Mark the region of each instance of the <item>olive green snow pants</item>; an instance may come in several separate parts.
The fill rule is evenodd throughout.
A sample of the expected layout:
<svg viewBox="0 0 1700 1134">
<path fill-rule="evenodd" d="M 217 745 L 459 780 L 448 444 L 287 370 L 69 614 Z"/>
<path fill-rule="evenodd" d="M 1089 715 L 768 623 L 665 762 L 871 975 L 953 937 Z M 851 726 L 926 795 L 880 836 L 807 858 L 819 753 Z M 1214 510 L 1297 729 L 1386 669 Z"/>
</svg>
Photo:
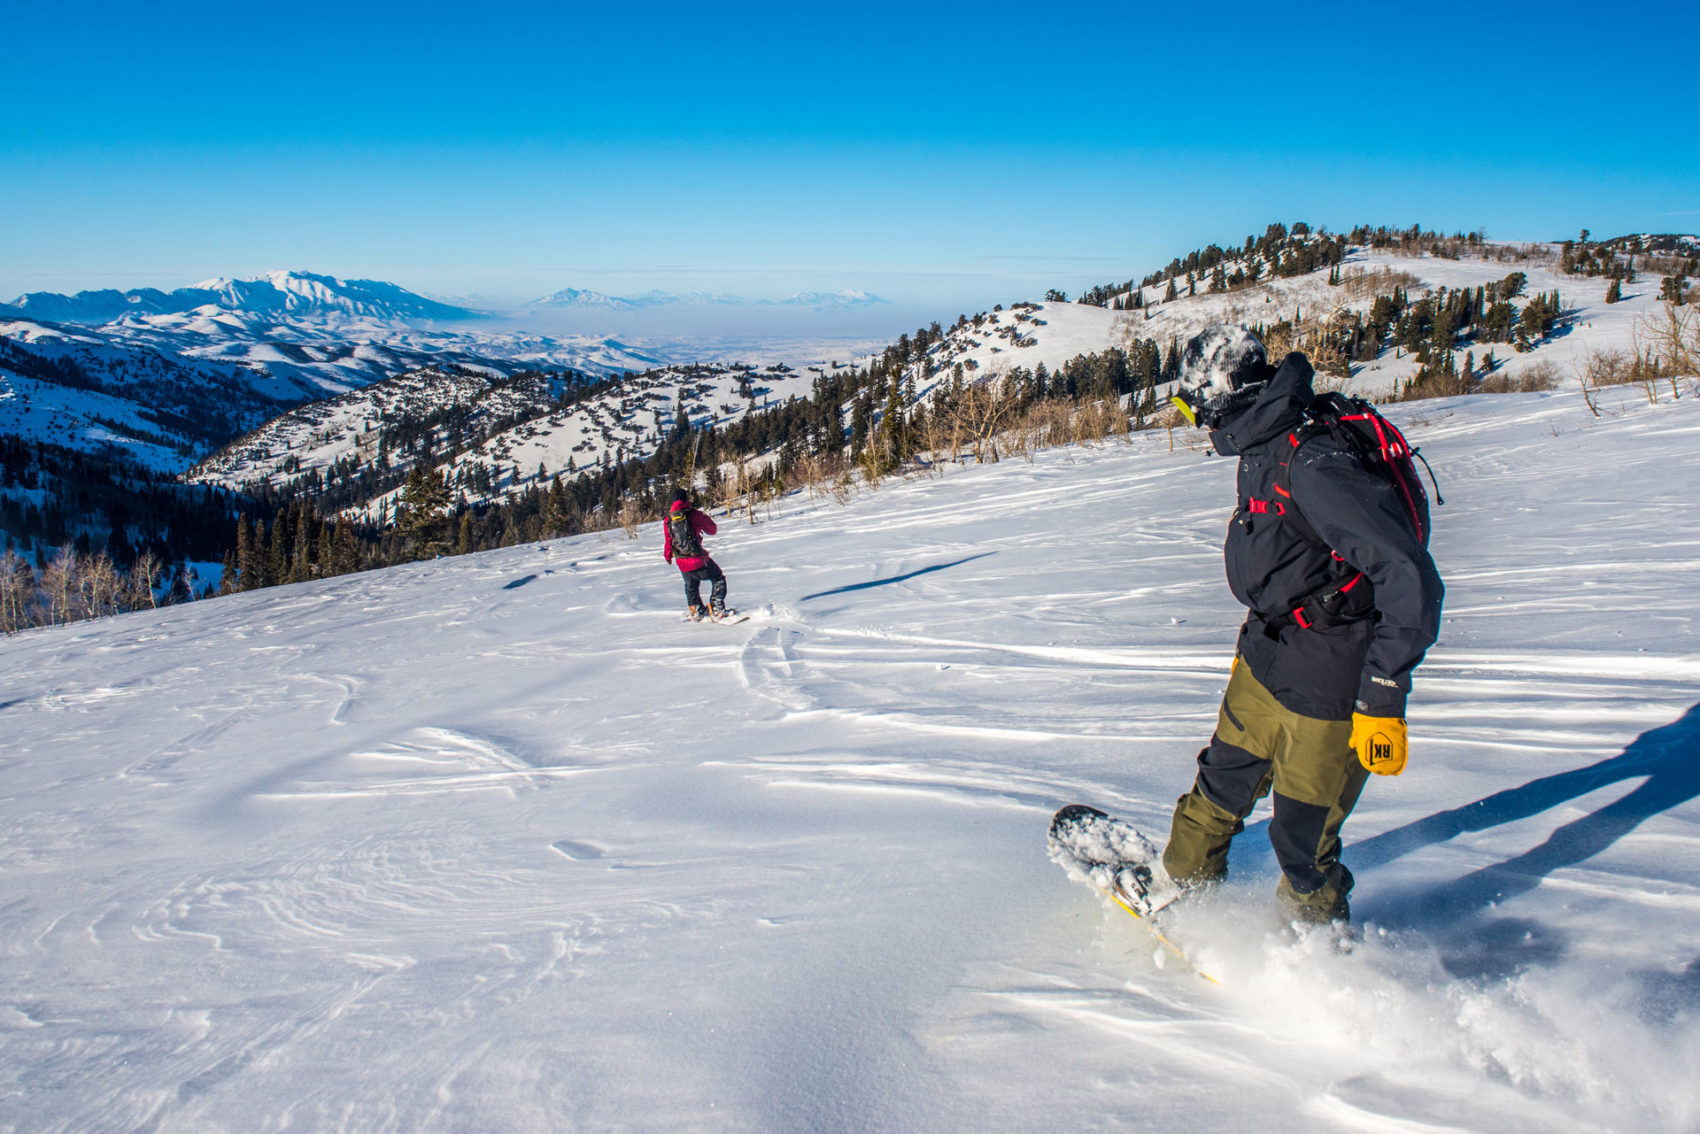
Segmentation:
<svg viewBox="0 0 1700 1134">
<path fill-rule="evenodd" d="M 1368 776 L 1349 747 L 1351 721 L 1308 718 L 1284 708 L 1242 662 L 1235 666 L 1222 702 L 1215 736 L 1198 757 L 1198 772 L 1192 790 L 1178 801 L 1163 862 L 1178 882 L 1195 885 L 1219 881 L 1227 874 L 1228 847 L 1259 800 L 1274 791 L 1269 836 L 1283 873 L 1278 892 L 1299 917 L 1323 921 L 1348 917 L 1346 896 L 1352 885 L 1350 872 L 1340 862 L 1340 829 L 1356 803 Z"/>
</svg>

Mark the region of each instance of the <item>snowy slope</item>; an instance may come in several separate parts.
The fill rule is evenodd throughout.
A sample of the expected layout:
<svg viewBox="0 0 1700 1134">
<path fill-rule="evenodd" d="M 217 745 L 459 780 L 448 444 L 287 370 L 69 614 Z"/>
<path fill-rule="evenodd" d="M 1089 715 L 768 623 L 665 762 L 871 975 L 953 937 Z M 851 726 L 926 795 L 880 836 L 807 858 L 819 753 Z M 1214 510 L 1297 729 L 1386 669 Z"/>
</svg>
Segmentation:
<svg viewBox="0 0 1700 1134">
<path fill-rule="evenodd" d="M 276 271 L 248 279 L 217 278 L 166 293 L 155 289 L 109 290 L 63 295 L 33 292 L 0 309 L 0 336 L 24 342 L 76 343 L 79 350 L 135 359 L 159 356 L 150 366 L 173 365 L 234 378 L 252 395 L 277 403 L 271 410 L 336 396 L 415 368 L 463 366 L 505 376 L 532 369 L 572 369 L 599 376 L 655 367 L 663 360 L 655 353 L 606 336 L 577 335 L 545 336 L 489 320 L 450 329 L 440 323 L 474 320 L 479 313 L 427 299 L 389 282 L 342 279 L 312 273 Z"/>
<path fill-rule="evenodd" d="M 177 472 L 232 434 L 261 423 L 292 401 L 288 387 L 242 365 L 207 361 L 170 352 L 132 346 L 91 329 L 0 319 L 0 434 L 82 450 L 125 449 L 131 458 L 151 468 Z"/>
<path fill-rule="evenodd" d="M 237 489 L 248 483 L 265 481 L 279 488 L 315 471 L 322 476 L 339 461 L 375 462 L 379 457 L 380 429 L 404 416 L 421 417 L 458 408 L 468 432 L 488 429 L 494 420 L 545 413 L 570 380 L 559 376 L 532 375 L 505 381 L 477 371 L 425 367 L 398 375 L 334 398 L 301 406 L 268 422 L 216 452 L 184 474 L 183 480 Z"/>
<path fill-rule="evenodd" d="M 1537 259 L 1499 259 L 1499 246 L 1490 246 L 1490 258 L 1458 260 L 1355 250 L 1341 266 L 1348 281 L 1363 280 L 1361 288 L 1329 285 L 1327 268 L 1302 276 L 1272 279 L 1234 291 L 1210 293 L 1201 281 L 1197 294 L 1162 303 L 1164 284 L 1142 288 L 1143 308 L 1124 312 L 1076 303 L 1044 303 L 985 313 L 983 324 L 955 329 L 928 356 L 936 369 L 962 363 L 969 378 L 1003 373 L 1016 366 L 1032 370 L 1042 361 L 1051 372 L 1075 356 L 1126 345 L 1130 337 L 1157 341 L 1166 351 L 1171 340 L 1183 342 L 1209 323 L 1224 322 L 1267 325 L 1299 315 L 1312 319 L 1344 308 L 1367 314 L 1375 296 L 1368 285 L 1379 272 L 1406 273 L 1419 282 L 1407 288 L 1413 300 L 1437 288 L 1475 287 L 1502 280 L 1515 270 L 1529 277 L 1519 308 L 1533 295 L 1557 289 L 1575 317 L 1568 331 L 1521 355 L 1504 343 L 1475 348 L 1479 361 L 1488 348 L 1513 374 L 1532 365 L 1552 364 L 1562 376 L 1572 376 L 1589 350 L 1634 350 L 1637 325 L 1659 308 L 1659 277 L 1643 274 L 1624 290 L 1623 302 L 1604 303 L 1609 280 L 1564 274 L 1557 269 L 1557 247 L 1534 246 Z M 1390 348 L 1372 363 L 1353 365 L 1353 376 L 1342 385 L 1347 392 L 1378 396 L 1413 376 L 1418 365 L 1408 354 L 1399 359 Z"/>
<path fill-rule="evenodd" d="M 622 378 L 604 390 L 564 409 L 555 400 L 565 386 L 561 379 L 525 378 L 495 383 L 467 373 L 423 368 L 330 400 L 297 408 L 220 450 L 185 474 L 186 479 L 233 488 L 261 479 L 278 487 L 342 461 L 372 462 L 377 456 L 375 428 L 400 413 L 420 414 L 453 406 L 467 407 L 466 433 L 482 432 L 496 418 L 525 418 L 445 459 L 440 452 L 450 442 L 439 427 L 427 463 L 442 470 L 452 485 L 476 464 L 502 472 L 488 496 L 469 491 L 469 498 L 498 499 L 537 485 L 540 464 L 550 476 L 580 470 L 653 450 L 676 425 L 681 393 L 693 424 L 727 424 L 796 396 L 806 396 L 823 367 L 800 370 L 776 363 L 760 368 L 742 364 L 705 364 L 651 369 Z M 397 489 L 374 497 L 359 510 L 371 518 L 392 506 Z M 409 463 L 422 458 L 417 454 L 392 454 L 392 462 Z"/>
<path fill-rule="evenodd" d="M 152 467 L 179 472 L 221 444 L 304 403 L 322 403 L 400 374 L 464 367 L 498 377 L 538 369 L 570 369 L 599 376 L 654 367 L 658 357 L 606 338 L 554 338 L 513 331 L 458 332 L 425 330 L 367 319 L 283 318 L 234 312 L 209 306 L 184 313 L 127 316 L 99 327 L 0 318 L 0 432 L 85 450 L 105 448 L 113 437 Z M 7 340 L 40 358 L 75 362 L 90 382 L 70 384 L 19 371 L 6 357 Z M 293 419 L 284 417 L 276 428 L 287 429 Z"/>
<path fill-rule="evenodd" d="M 1218 542 L 1231 505 L 1233 465 L 1156 434 L 881 487 L 842 506 L 793 497 L 758 527 L 733 520 L 710 542 L 751 622 L 681 625 L 678 574 L 660 561 L 658 531 L 527 546 L 23 635 L 0 643 L 0 771 L 0 1116 L 17 1130 L 875 1130 L 1688 1131 L 1700 1126 L 1700 776 L 1700 638 L 1691 598 L 1700 588 L 1700 390 L 1672 404 L 1618 390 L 1596 420 L 1575 391 L 1404 404 L 1393 410 L 1443 478 L 1434 549 L 1449 584 L 1443 639 L 1417 678 L 1407 774 L 1371 785 L 1347 832 L 1365 941 L 1344 955 L 1325 936 L 1291 940 L 1270 914 L 1276 870 L 1257 821 L 1235 850 L 1235 881 L 1176 927 L 1225 985 L 1154 966 L 1151 940 L 1045 860 L 1044 825 L 1059 803 L 1092 800 L 1160 832 L 1215 718 L 1238 615 L 1222 581 Z"/>
<path fill-rule="evenodd" d="M 271 316 L 229 312 L 209 307 L 181 313 L 128 316 L 100 328 L 101 334 L 198 358 L 241 364 L 296 383 L 307 397 L 333 396 L 415 367 L 460 365 L 509 374 L 528 369 L 573 368 L 600 375 L 656 366 L 659 356 L 611 338 L 594 336 L 547 336 L 490 325 L 475 331 L 426 328 L 369 318 Z"/>
<path fill-rule="evenodd" d="M 780 362 L 758 370 L 737 364 L 702 364 L 654 369 L 623 380 L 609 392 L 564 412 L 537 419 L 500 433 L 441 466 L 452 484 L 470 465 L 513 466 L 520 474 L 497 486 L 497 498 L 538 485 L 537 470 L 541 465 L 550 476 L 572 467 L 579 470 L 593 468 L 605 459 L 614 462 L 653 451 L 676 424 L 681 402 L 695 427 L 708 422 L 723 427 L 794 397 L 806 397 L 818 370 L 797 370 Z M 751 398 L 743 398 L 738 391 L 746 379 Z M 366 510 L 371 514 L 386 501 L 381 498 Z"/>
<path fill-rule="evenodd" d="M 558 474 L 570 480 L 580 472 L 654 451 L 676 425 L 682 394 L 684 409 L 696 428 L 710 421 L 721 428 L 794 397 L 806 397 L 820 368 L 798 370 L 779 362 L 759 369 L 742 364 L 702 364 L 654 369 L 622 379 L 606 391 L 565 409 L 553 409 L 506 429 L 434 466 L 443 472 L 452 490 L 480 502 L 508 497 L 528 489 L 545 487 Z M 392 513 L 401 488 L 395 488 L 350 511 L 372 520 Z M 478 465 L 495 472 L 492 491 L 487 496 L 472 489 L 465 480 Z M 745 399 L 739 391 L 746 381 L 751 397 Z"/>
</svg>

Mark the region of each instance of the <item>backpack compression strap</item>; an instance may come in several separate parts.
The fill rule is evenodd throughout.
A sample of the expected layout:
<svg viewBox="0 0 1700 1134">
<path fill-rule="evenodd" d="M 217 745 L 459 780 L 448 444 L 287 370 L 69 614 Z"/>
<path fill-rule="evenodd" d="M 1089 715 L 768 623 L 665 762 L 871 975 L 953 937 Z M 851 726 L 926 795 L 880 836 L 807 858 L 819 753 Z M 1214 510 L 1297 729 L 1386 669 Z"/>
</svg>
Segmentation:
<svg viewBox="0 0 1700 1134">
<path fill-rule="evenodd" d="M 1340 417 L 1341 422 L 1363 421 L 1369 424 L 1377 438 L 1377 456 L 1393 474 L 1389 479 L 1394 483 L 1409 514 L 1419 539 L 1426 544 L 1428 535 L 1411 488 L 1400 468 L 1399 462 L 1409 463 L 1415 452 L 1399 429 L 1375 412 L 1364 412 Z"/>
<path fill-rule="evenodd" d="M 1283 460 L 1279 461 L 1272 487 L 1276 498 L 1268 500 L 1248 499 L 1247 509 L 1249 513 L 1276 515 L 1291 523 L 1300 537 L 1317 549 L 1326 551 L 1339 569 L 1337 574 L 1307 595 L 1291 610 L 1264 621 L 1272 634 L 1289 624 L 1306 629 L 1325 629 L 1360 620 L 1374 611 L 1371 604 L 1352 604 L 1366 576 L 1346 561 L 1320 534 L 1299 509 L 1289 488 L 1291 462 L 1302 445 L 1314 437 L 1332 433 L 1327 424 L 1312 422 L 1287 435 L 1290 447 Z"/>
</svg>

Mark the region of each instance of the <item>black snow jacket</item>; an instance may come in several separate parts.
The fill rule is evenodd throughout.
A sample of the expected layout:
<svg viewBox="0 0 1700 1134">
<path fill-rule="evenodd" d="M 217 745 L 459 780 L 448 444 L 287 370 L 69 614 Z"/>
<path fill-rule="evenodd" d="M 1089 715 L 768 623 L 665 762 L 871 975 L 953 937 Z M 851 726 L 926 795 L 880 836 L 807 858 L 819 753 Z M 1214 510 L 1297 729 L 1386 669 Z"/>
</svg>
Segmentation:
<svg viewBox="0 0 1700 1134">
<path fill-rule="evenodd" d="M 1289 710 L 1319 719 L 1344 720 L 1354 711 L 1374 716 L 1403 717 L 1412 672 L 1438 637 L 1444 587 L 1429 552 L 1412 531 L 1395 488 L 1327 434 L 1308 439 L 1295 453 L 1289 436 L 1304 423 L 1304 411 L 1313 399 L 1313 369 L 1303 354 L 1291 353 L 1281 362 L 1252 406 L 1223 420 L 1210 436 L 1218 452 L 1239 457 L 1237 506 L 1224 547 L 1227 577 L 1234 594 L 1250 611 L 1240 639 L 1240 655 L 1255 676 Z M 1293 624 L 1291 610 L 1342 576 L 1342 561 L 1366 576 L 1357 586 L 1374 588 L 1366 596 L 1354 588 L 1354 604 L 1362 618 L 1320 630 Z M 1276 489 L 1277 462 L 1291 460 L 1288 507 L 1295 506 L 1335 554 L 1304 537 L 1299 526 L 1266 503 L 1281 499 Z"/>
</svg>

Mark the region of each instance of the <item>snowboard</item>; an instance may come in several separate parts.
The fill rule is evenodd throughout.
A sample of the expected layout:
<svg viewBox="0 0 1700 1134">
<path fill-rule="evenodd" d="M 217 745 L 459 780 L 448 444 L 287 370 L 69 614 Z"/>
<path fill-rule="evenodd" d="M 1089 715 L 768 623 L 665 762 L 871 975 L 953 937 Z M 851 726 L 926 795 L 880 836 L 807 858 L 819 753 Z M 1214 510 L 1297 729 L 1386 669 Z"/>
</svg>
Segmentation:
<svg viewBox="0 0 1700 1134">
<path fill-rule="evenodd" d="M 686 623 L 699 622 L 712 622 L 727 625 L 733 625 L 747 621 L 751 616 L 747 614 L 741 614 L 734 610 L 728 610 L 725 615 L 717 619 L 706 616 L 694 619 L 687 615 L 681 620 Z"/>
<path fill-rule="evenodd" d="M 1075 803 L 1058 810 L 1051 821 L 1047 842 L 1049 857 L 1060 865 L 1071 878 L 1084 882 L 1139 921 L 1167 953 L 1204 979 L 1217 984 L 1216 978 L 1201 970 L 1188 954 L 1163 933 L 1154 919 L 1158 913 L 1180 897 L 1182 893 L 1162 869 L 1159 850 L 1149 838 L 1133 826 L 1095 807 Z"/>
</svg>

